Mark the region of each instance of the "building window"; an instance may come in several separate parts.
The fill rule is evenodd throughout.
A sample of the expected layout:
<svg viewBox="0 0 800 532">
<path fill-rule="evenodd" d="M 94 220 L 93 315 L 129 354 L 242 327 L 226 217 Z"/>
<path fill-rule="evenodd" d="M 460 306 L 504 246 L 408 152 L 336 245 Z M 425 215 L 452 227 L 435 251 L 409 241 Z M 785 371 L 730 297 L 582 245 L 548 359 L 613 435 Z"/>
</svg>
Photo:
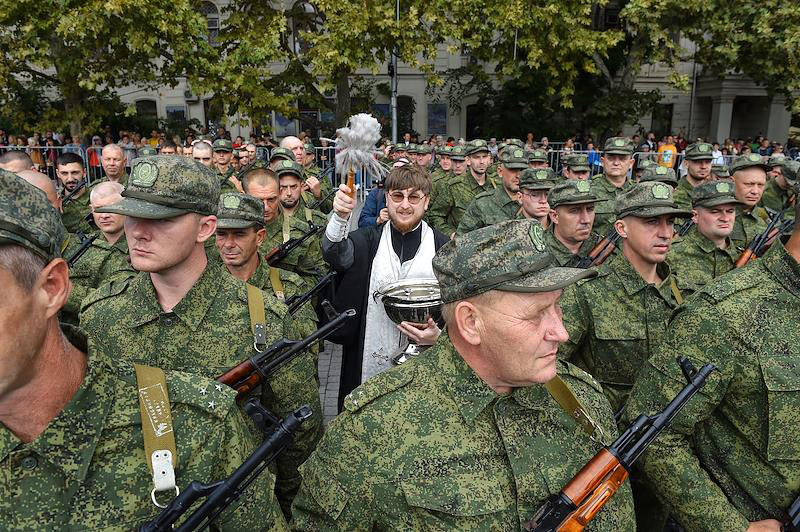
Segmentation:
<svg viewBox="0 0 800 532">
<path fill-rule="evenodd" d="M 167 119 L 172 121 L 181 122 L 185 121 L 186 117 L 186 113 L 185 106 L 181 105 L 167 105 L 166 108 L 166 115 Z"/>
<path fill-rule="evenodd" d="M 399 137 L 403 135 L 407 132 L 415 133 L 413 126 L 413 119 L 415 111 L 415 102 L 413 98 L 414 97 L 402 95 L 397 97 L 398 132 Z"/>
<path fill-rule="evenodd" d="M 430 135 L 436 134 L 445 135 L 447 132 L 447 104 L 439 103 L 429 103 L 427 106 L 427 134 Z"/>
<path fill-rule="evenodd" d="M 139 100 L 135 102 L 137 116 L 144 118 L 158 118 L 157 105 L 155 100 Z"/>
<path fill-rule="evenodd" d="M 200 4 L 200 13 L 207 19 L 207 30 L 206 39 L 212 46 L 216 46 L 219 32 L 220 17 L 218 8 L 211 2 L 205 1 Z"/>
</svg>

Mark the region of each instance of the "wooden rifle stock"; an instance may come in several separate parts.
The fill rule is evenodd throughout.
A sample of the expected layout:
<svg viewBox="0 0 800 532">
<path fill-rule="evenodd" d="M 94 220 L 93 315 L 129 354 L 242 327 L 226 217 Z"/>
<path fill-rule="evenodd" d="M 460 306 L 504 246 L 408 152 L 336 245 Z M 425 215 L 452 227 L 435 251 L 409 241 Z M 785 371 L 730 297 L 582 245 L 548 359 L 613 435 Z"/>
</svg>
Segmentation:
<svg viewBox="0 0 800 532">
<path fill-rule="evenodd" d="M 577 508 L 571 515 L 557 530 L 562 531 L 577 532 L 582 531 L 623 484 L 628 477 L 628 471 L 608 449 L 604 448 L 588 462 L 570 482 L 562 490 L 564 494 L 577 504 Z"/>
<path fill-rule="evenodd" d="M 600 240 L 592 249 L 587 256 L 579 260 L 576 267 L 581 268 L 587 268 L 602 265 L 615 250 L 620 236 L 613 227 L 607 235 Z"/>
</svg>

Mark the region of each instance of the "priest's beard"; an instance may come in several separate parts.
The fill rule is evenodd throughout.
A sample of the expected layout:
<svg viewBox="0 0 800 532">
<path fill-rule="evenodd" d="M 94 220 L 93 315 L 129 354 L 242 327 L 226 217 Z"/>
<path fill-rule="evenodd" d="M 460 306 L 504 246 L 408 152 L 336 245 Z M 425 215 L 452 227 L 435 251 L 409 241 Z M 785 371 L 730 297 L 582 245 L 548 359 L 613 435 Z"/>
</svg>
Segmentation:
<svg viewBox="0 0 800 532">
<path fill-rule="evenodd" d="M 402 234 L 404 234 L 412 230 L 420 223 L 420 219 L 413 219 L 408 222 L 402 222 L 398 220 L 392 220 L 391 222 L 393 227 Z"/>
</svg>

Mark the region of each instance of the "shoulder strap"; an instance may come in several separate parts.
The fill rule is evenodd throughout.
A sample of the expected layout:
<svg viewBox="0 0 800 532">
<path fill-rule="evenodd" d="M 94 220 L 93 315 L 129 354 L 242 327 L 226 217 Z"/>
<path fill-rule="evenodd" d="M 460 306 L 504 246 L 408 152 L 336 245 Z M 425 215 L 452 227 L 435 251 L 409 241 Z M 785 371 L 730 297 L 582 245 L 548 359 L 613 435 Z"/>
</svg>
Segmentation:
<svg viewBox="0 0 800 532">
<path fill-rule="evenodd" d="M 269 277 L 272 288 L 275 295 L 282 303 L 285 299 L 284 289 L 282 281 L 280 277 L 280 272 L 278 268 L 272 267 L 270 265 Z"/>
<path fill-rule="evenodd" d="M 590 418 L 579 401 L 560 376 L 557 375 L 545 384 L 545 386 L 548 392 L 569 417 L 573 418 L 576 422 L 590 437 L 594 437 L 595 433 L 598 432 L 598 436 L 602 438 L 602 428 Z"/>
<path fill-rule="evenodd" d="M 254 347 L 257 351 L 262 347 L 266 347 L 266 327 L 265 302 L 262 292 L 256 287 L 246 282 L 249 317 L 254 340 Z"/>
<path fill-rule="evenodd" d="M 670 275 L 670 288 L 675 299 L 678 305 L 682 304 L 684 300 L 680 291 L 677 285 L 674 275 Z"/>
<path fill-rule="evenodd" d="M 310 223 L 313 223 L 313 219 L 312 212 L 308 207 L 304 207 L 304 212 L 306 221 Z"/>
<path fill-rule="evenodd" d="M 151 498 L 156 506 L 163 507 L 156 501 L 155 492 L 175 489 L 177 495 L 178 489 L 175 482 L 174 468 L 177 464 L 177 455 L 170 404 L 165 376 L 163 369 L 134 364 L 137 385 L 146 462 L 153 476 L 154 487 L 151 493 Z"/>
<path fill-rule="evenodd" d="M 290 238 L 290 232 L 291 228 L 290 221 L 290 217 L 285 213 L 283 213 L 282 229 L 283 235 L 283 243 L 287 242 Z"/>
</svg>

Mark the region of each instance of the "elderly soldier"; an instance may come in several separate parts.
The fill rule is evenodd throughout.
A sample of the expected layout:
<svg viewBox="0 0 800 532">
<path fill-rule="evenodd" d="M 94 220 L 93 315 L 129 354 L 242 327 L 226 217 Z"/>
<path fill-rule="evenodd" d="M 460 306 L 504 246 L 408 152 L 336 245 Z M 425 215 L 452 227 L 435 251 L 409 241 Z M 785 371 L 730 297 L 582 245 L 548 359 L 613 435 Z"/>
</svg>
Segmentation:
<svg viewBox="0 0 800 532">
<path fill-rule="evenodd" d="M 126 172 L 126 168 L 127 158 L 123 149 L 118 144 L 108 144 L 102 148 L 101 157 L 101 164 L 106 176 L 105 180 L 118 182 L 125 186 L 127 183 L 128 176 Z"/>
<path fill-rule="evenodd" d="M 436 202 L 432 204 L 428 217 L 433 227 L 448 235 L 454 235 L 467 208 L 477 195 L 483 192 L 494 190 L 496 186 L 494 179 L 487 175 L 486 171 L 491 161 L 491 156 L 486 141 L 478 139 L 468 143 L 465 149 L 466 160 L 468 171 L 463 175 L 456 175 L 448 181 L 446 186 L 442 187 L 437 193 Z"/>
<path fill-rule="evenodd" d="M 280 211 L 279 190 L 279 182 L 274 172 L 266 168 L 254 167 L 243 175 L 242 182 L 245 193 L 262 200 L 264 207 L 264 220 L 266 224 L 266 237 L 260 249 L 264 257 L 291 238 L 300 238 L 310 230 L 308 225 L 295 217 L 286 216 Z M 276 266 L 296 273 L 304 280 L 305 290 L 312 288 L 318 281 L 321 275 L 327 268 L 323 260 L 318 237 L 313 237 L 308 239 L 282 259 Z M 284 161 L 276 161 L 278 165 Z"/>
<path fill-rule="evenodd" d="M 62 205 L 62 220 L 67 231 L 73 233 L 80 231 L 87 234 L 94 231 L 85 219 L 90 211 L 88 187 L 83 181 L 86 177 L 83 159 L 77 154 L 68 152 L 60 154 L 56 163 L 56 175 L 64 196 L 72 194 L 70 200 Z M 80 185 L 81 189 L 76 191 Z"/>
<path fill-rule="evenodd" d="M 58 254 L 65 234 L 58 215 L 40 191 L 11 173 L 0 171 L 0 221 L 0 281 L 5 295 L 0 302 L 0 357 L 4 362 L 0 371 L 0 463 L 4 472 L 0 507 L 4 529 L 23 530 L 134 529 L 160 512 L 150 499 L 153 486 L 150 461 L 145 452 L 145 436 L 153 425 L 141 417 L 139 396 L 152 374 L 160 377 L 164 393 L 151 399 L 163 400 L 167 411 L 147 412 L 172 428 L 175 487 L 183 488 L 193 480 L 208 482 L 230 475 L 253 450 L 247 428 L 230 390 L 217 390 L 213 381 L 194 375 L 151 368 L 137 368 L 121 362 L 100 343 L 90 342 L 81 330 L 59 325 L 57 315 L 70 293 L 68 268 Z M 271 489 L 272 477 L 265 471 L 244 494 L 238 505 L 217 524 L 228 531 L 262 527 L 281 530 L 286 526 Z M 174 494 L 174 487 L 168 493 L 156 492 L 158 502 L 165 505 Z"/>
<path fill-rule="evenodd" d="M 304 283 L 297 274 L 270 266 L 257 251 L 267 235 L 264 226 L 263 203 L 255 197 L 237 193 L 226 193 L 221 195 L 217 213 L 217 223 L 215 244 L 222 261 L 231 275 L 256 287 L 272 294 L 282 302 L 287 298 L 304 294 Z M 307 336 L 315 331 L 317 318 L 310 301 L 300 307 L 294 316 L 294 321 L 303 336 Z"/>
<path fill-rule="evenodd" d="M 295 336 L 286 308 L 267 292 L 247 290 L 245 283 L 225 273 L 223 265 L 208 261 L 204 244 L 215 232 L 219 185 L 217 176 L 198 163 L 171 156 L 156 156 L 136 160 L 123 201 L 97 210 L 126 215 L 125 228 L 133 267 L 142 272 L 130 280 L 105 284 L 83 303 L 80 323 L 91 334 L 102 339 L 110 354 L 121 360 L 135 360 L 168 368 L 195 372 L 211 377 L 220 375 L 253 355 L 255 342 L 262 348 L 281 338 Z M 319 404 L 313 357 L 298 357 L 262 385 L 261 399 L 265 406 L 281 417 L 304 404 Z M 296 467 L 305 460 L 319 439 L 322 429 L 320 411 L 314 411 L 315 417 L 305 423 L 292 447 L 278 459 L 278 480 L 276 492 L 286 512 L 299 483 Z M 251 308 L 264 307 L 265 339 L 254 338 L 252 323 L 259 321 L 258 311 L 250 312 Z"/>
<path fill-rule="evenodd" d="M 550 206 L 548 202 L 548 192 L 557 184 L 558 178 L 550 167 L 533 169 L 529 168 L 523 171 L 519 178 L 520 198 L 521 206 L 518 217 L 536 220 L 544 230 L 549 226 L 549 220 Z"/>
<path fill-rule="evenodd" d="M 281 209 L 284 216 L 289 217 L 296 217 L 311 225 L 324 226 L 327 222 L 327 217 L 318 210 L 308 207 L 314 201 L 310 192 L 304 192 L 303 183 L 303 167 L 295 162 L 285 160 L 277 164 L 274 170 L 279 183 Z"/>
<path fill-rule="evenodd" d="M 584 154 L 569 154 L 564 157 L 564 175 L 567 180 L 588 180 L 590 176 L 590 167 L 588 161 L 588 155 Z"/>
<path fill-rule="evenodd" d="M 714 279 L 733 269 L 740 252 L 732 245 L 729 236 L 734 226 L 736 210 L 742 204 L 735 198 L 733 181 L 727 180 L 716 180 L 702 183 L 692 190 L 692 214 L 696 227 L 684 237 L 676 239 L 668 256 L 668 261 L 671 267 L 685 285 L 692 291 L 698 290 Z"/>
<path fill-rule="evenodd" d="M 458 236 L 438 251 L 432 266 L 440 285 L 446 329 L 434 347 L 404 365 L 375 377 L 348 395 L 344 412 L 332 425 L 316 452 L 302 468 L 303 483 L 293 509 L 296 530 L 519 530 L 551 494 L 555 494 L 615 433 L 611 410 L 598 385 L 589 375 L 556 357 L 557 345 L 566 339 L 557 304 L 562 289 L 578 279 L 594 275 L 594 271 L 551 267 L 540 225 L 526 220 L 513 220 Z M 632 502 L 627 483 L 597 515 L 589 529 L 615 531 L 634 530 Z M 563 387 L 587 412 L 579 421 L 563 410 L 545 388 Z"/>
<path fill-rule="evenodd" d="M 554 256 L 559 266 L 565 266 L 575 262 L 588 254 L 601 238 L 592 231 L 595 215 L 593 210 L 598 199 L 591 194 L 589 183 L 583 180 L 569 180 L 554 187 L 547 193 L 547 201 L 550 207 L 550 215 L 551 224 L 545 232 L 545 239 L 548 249 Z"/>
<path fill-rule="evenodd" d="M 689 145 L 685 151 L 684 166 L 687 172 L 685 176 L 681 178 L 678 185 L 675 189 L 674 196 L 676 204 L 682 208 L 689 209 L 691 202 L 690 191 L 706 180 L 712 179 L 711 170 L 713 155 L 713 145 L 703 142 L 698 142 Z"/>
<path fill-rule="evenodd" d="M 548 168 L 549 166 L 548 152 L 544 149 L 536 148 L 529 153 L 528 158 L 529 167 L 537 169 L 540 168 Z"/>
<path fill-rule="evenodd" d="M 591 191 L 598 199 L 598 204 L 596 205 L 595 230 L 598 234 L 604 235 L 613 227 L 615 208 L 615 201 L 617 197 L 631 189 L 635 183 L 627 178 L 634 161 L 632 156 L 634 149 L 632 141 L 626 137 L 611 137 L 606 141 L 601 162 L 604 171 L 603 175 L 595 176 L 591 183 Z"/>
<path fill-rule="evenodd" d="M 766 255 L 748 267 L 732 271 L 695 294 L 672 318 L 665 341 L 641 369 L 630 397 L 626 415 L 661 408 L 686 381 L 675 369 L 676 353 L 689 357 L 696 365 L 712 363 L 718 367 L 704 387 L 642 457 L 641 466 L 652 487 L 687 531 L 723 530 L 780 531 L 785 512 L 800 491 L 800 440 L 795 436 L 800 409 L 800 338 L 795 319 L 800 313 L 800 229 L 796 227 L 785 247 L 778 240 Z"/>
<path fill-rule="evenodd" d="M 427 170 L 429 170 L 432 164 L 433 158 L 433 150 L 431 146 L 426 144 L 422 144 L 417 147 L 417 151 L 416 164 Z"/>
<path fill-rule="evenodd" d="M 504 150 L 500 157 L 500 165 L 497 170 L 498 174 L 502 179 L 503 186 L 481 193 L 472 201 L 461 219 L 456 234 L 462 234 L 483 227 L 515 218 L 520 210 L 520 173 L 528 168 L 526 157 L 523 149 L 514 146 Z"/>
<path fill-rule="evenodd" d="M 766 180 L 766 172 L 771 168 L 764 163 L 760 155 L 753 154 L 736 157 L 730 168 L 735 186 L 736 199 L 743 204 L 737 210 L 734 228 L 730 236 L 731 241 L 739 248 L 743 249 L 747 247 L 752 240 L 766 229 L 769 219 L 769 215 L 763 207 L 758 206 L 764 191 Z"/>
<path fill-rule="evenodd" d="M 235 175 L 235 169 L 232 163 L 233 149 L 231 141 L 224 138 L 219 138 L 214 141 L 212 146 L 213 154 L 213 168 L 217 174 L 220 182 L 220 193 L 241 191 L 241 185 Z"/>
<path fill-rule="evenodd" d="M 771 178 L 767 182 L 761 199 L 759 205 L 774 212 L 779 212 L 784 210 L 795 202 L 795 198 L 792 187 L 797 180 L 799 163 L 788 158 L 784 157 L 769 157 L 768 164 L 771 168 L 769 173 Z M 788 217 L 793 217 L 792 208 L 787 213 Z"/>
</svg>

